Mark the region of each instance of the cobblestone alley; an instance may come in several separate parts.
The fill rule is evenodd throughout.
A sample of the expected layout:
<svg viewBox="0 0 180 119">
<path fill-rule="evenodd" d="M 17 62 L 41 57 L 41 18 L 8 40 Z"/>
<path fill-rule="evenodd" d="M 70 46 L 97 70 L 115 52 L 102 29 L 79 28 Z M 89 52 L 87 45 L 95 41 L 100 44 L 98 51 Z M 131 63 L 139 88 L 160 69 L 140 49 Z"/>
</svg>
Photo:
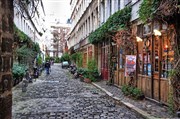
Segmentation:
<svg viewBox="0 0 180 119">
<path fill-rule="evenodd" d="M 13 108 L 12 106 L 13 119 L 122 119 L 120 118 L 127 119 L 141 119 L 141 117 L 124 106 L 116 104 L 113 100 L 107 97 L 106 94 L 101 91 L 92 85 L 87 83 L 81 82 L 77 79 L 72 79 L 71 76 L 67 70 L 61 68 L 59 64 L 52 65 L 50 76 L 47 76 L 43 73 L 41 77 L 34 82 L 29 84 L 28 87 L 27 92 L 23 93 L 21 89 L 21 83 L 13 89 Z"/>
</svg>

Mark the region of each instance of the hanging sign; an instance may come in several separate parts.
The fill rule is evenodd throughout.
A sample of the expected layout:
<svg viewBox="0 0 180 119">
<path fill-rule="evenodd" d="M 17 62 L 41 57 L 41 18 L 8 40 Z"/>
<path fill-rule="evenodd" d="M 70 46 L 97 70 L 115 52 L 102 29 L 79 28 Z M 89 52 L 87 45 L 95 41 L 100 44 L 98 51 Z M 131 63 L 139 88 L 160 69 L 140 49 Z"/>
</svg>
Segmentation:
<svg viewBox="0 0 180 119">
<path fill-rule="evenodd" d="M 126 59 L 125 68 L 125 76 L 129 76 L 133 73 L 134 74 L 136 70 L 136 56 L 134 55 L 126 55 Z"/>
</svg>

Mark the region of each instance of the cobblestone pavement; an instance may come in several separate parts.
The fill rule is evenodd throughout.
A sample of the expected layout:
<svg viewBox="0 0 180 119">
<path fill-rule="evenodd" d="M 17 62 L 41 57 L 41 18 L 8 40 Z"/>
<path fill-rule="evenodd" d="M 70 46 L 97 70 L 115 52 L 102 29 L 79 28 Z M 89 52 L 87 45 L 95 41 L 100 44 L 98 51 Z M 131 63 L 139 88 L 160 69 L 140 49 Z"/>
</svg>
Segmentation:
<svg viewBox="0 0 180 119">
<path fill-rule="evenodd" d="M 113 96 L 115 96 L 121 99 L 122 101 L 127 102 L 131 104 L 132 104 L 140 109 L 141 109 L 151 115 L 158 118 L 172 118 L 172 115 L 169 114 L 168 111 L 167 107 L 162 105 L 158 105 L 157 103 L 147 100 L 148 99 L 141 100 L 137 101 L 139 100 L 134 100 L 131 98 L 127 98 L 129 97 L 124 96 L 120 88 L 114 86 L 106 85 L 106 81 L 99 81 L 101 82 L 96 82 L 94 83 L 105 89 L 109 92 L 113 94 Z"/>
<path fill-rule="evenodd" d="M 143 119 L 141 117 L 126 107 L 119 104 L 110 98 L 103 92 L 98 89 L 92 85 L 81 82 L 77 79 L 72 79 L 68 71 L 64 69 L 61 69 L 59 64 L 55 64 L 52 68 L 51 74 L 48 77 L 44 74 L 38 79 L 34 82 L 28 85 L 27 92 L 23 93 L 21 89 L 21 83 L 13 89 L 13 106 L 12 111 L 13 115 L 13 119 L 122 119 Z"/>
</svg>

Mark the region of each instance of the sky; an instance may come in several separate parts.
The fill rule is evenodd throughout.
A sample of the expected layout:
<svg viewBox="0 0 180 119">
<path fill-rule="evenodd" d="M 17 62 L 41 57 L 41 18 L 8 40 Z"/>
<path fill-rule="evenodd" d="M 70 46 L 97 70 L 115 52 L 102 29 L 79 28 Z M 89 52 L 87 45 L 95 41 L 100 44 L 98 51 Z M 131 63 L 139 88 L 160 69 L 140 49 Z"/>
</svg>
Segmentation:
<svg viewBox="0 0 180 119">
<path fill-rule="evenodd" d="M 45 26 L 47 30 L 46 32 L 45 39 L 44 39 L 47 43 L 48 45 L 49 43 L 47 41 L 51 42 L 52 34 L 50 32 L 50 25 L 54 24 L 58 22 L 60 22 L 62 24 L 66 23 L 68 21 L 66 20 L 70 18 L 70 0 L 43 0 L 44 7 L 46 16 L 45 17 Z"/>
<path fill-rule="evenodd" d="M 45 17 L 47 23 L 55 21 L 60 21 L 60 23 L 66 23 L 68 18 L 70 18 L 70 0 L 43 0 L 45 11 L 46 15 L 46 19 Z"/>
</svg>

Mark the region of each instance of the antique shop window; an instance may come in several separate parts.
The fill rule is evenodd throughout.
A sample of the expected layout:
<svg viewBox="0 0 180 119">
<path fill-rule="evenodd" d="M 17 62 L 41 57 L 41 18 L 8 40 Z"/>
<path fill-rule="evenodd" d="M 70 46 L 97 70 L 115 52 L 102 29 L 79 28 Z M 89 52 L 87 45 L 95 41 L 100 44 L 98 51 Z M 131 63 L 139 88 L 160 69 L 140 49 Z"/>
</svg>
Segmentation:
<svg viewBox="0 0 180 119">
<path fill-rule="evenodd" d="M 159 41 L 160 39 L 159 38 L 155 38 L 154 41 L 154 71 L 157 72 L 158 72 L 159 66 Z"/>
<path fill-rule="evenodd" d="M 151 43 L 150 45 L 151 39 L 149 36 L 148 38 L 144 38 L 144 42 L 143 53 L 142 58 L 143 56 L 143 61 L 142 65 L 143 63 L 142 67 L 143 71 L 142 69 L 142 74 L 145 75 L 151 76 L 151 62 L 150 64 L 151 58 L 150 60 L 151 56 L 150 52 L 151 48 L 150 50 Z"/>
<path fill-rule="evenodd" d="M 162 46 L 162 70 L 161 77 L 164 78 L 168 78 L 168 73 L 173 67 L 174 53 L 174 51 L 173 50 L 170 42 L 167 35 L 164 35 L 162 38 L 163 41 Z"/>
<path fill-rule="evenodd" d="M 119 59 L 119 66 L 120 70 L 122 68 L 124 68 L 125 61 L 125 57 L 123 53 L 123 49 L 120 49 L 119 54 L 120 52 Z"/>
<path fill-rule="evenodd" d="M 138 64 L 139 66 L 138 65 L 139 68 L 139 73 L 142 74 L 143 72 L 143 57 L 142 52 L 143 54 L 142 50 L 143 52 L 143 42 L 138 42 L 138 50 L 139 56 L 138 54 L 139 58 Z"/>
<path fill-rule="evenodd" d="M 160 48 L 159 50 L 160 46 L 160 40 L 159 36 L 153 36 L 154 42 L 153 46 L 154 44 L 154 52 L 153 50 L 154 54 L 153 58 L 154 66 L 153 64 L 154 68 L 154 72 L 157 72 L 158 74 L 159 70 L 159 52 Z M 153 28 L 153 29 L 160 30 L 160 23 L 158 21 L 154 21 Z"/>
<path fill-rule="evenodd" d="M 142 56 L 143 52 L 144 42 L 142 41 L 138 42 L 137 40 L 138 44 L 138 52 L 139 56 L 138 54 L 139 59 L 138 57 L 139 60 L 138 61 L 139 73 L 142 74 L 143 74 L 143 54 Z M 137 36 L 141 38 L 142 38 L 143 34 L 143 25 L 141 24 L 137 26 Z"/>
</svg>

